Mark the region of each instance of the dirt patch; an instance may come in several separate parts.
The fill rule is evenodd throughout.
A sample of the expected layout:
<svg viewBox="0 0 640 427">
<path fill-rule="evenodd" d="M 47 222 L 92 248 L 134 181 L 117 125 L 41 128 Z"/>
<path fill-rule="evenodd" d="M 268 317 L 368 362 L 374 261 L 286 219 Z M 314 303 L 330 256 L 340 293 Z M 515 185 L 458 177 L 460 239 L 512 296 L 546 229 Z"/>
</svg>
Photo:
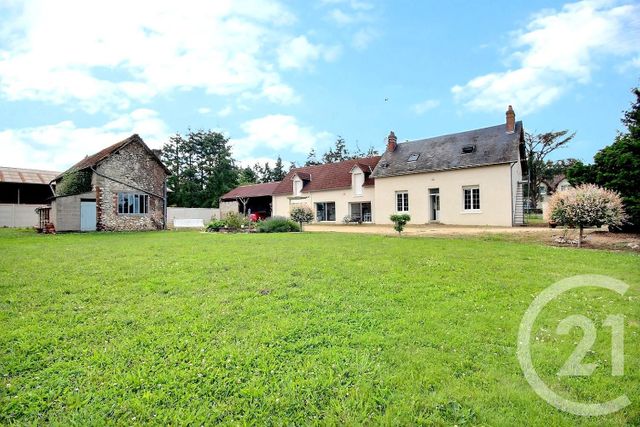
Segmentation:
<svg viewBox="0 0 640 427">
<path fill-rule="evenodd" d="M 553 229 L 546 227 L 512 227 L 468 226 L 430 225 L 408 225 L 405 229 L 403 235 L 427 237 L 445 237 L 468 236 L 501 235 L 510 240 L 520 241 L 537 242 L 555 246 L 576 246 L 569 243 L 560 243 L 561 239 L 568 241 L 575 241 L 578 234 L 577 230 L 558 228 Z M 640 234 L 610 233 L 604 228 L 585 229 L 585 239 L 583 243 L 583 248 L 632 251 L 640 253 Z M 356 233 L 387 235 L 397 235 L 392 225 L 371 225 L 311 224 L 304 227 L 305 231 L 316 232 L 333 232 Z"/>
</svg>

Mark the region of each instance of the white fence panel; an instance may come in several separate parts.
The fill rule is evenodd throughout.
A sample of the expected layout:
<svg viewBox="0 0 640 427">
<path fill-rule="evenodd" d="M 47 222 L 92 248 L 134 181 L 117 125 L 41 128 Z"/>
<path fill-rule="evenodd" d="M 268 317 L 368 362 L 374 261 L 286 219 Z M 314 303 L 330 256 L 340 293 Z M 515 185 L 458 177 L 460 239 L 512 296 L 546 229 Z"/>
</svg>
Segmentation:
<svg viewBox="0 0 640 427">
<path fill-rule="evenodd" d="M 34 227 L 38 224 L 39 218 L 35 211 L 36 208 L 43 205 L 12 204 L 0 204 L 0 227 L 22 228 L 27 227 Z"/>
<path fill-rule="evenodd" d="M 167 221 L 169 228 L 176 228 L 175 220 L 201 220 L 206 225 L 213 219 L 220 219 L 220 210 L 215 208 L 193 208 L 171 207 L 167 207 Z M 184 224 L 184 221 L 178 221 L 178 223 L 183 222 Z"/>
</svg>

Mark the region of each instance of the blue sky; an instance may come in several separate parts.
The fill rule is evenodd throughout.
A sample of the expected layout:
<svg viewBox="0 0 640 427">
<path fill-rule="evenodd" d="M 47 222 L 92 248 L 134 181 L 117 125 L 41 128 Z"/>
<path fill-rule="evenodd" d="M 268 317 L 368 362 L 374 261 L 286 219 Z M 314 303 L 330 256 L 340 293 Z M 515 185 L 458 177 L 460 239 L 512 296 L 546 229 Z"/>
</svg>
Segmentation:
<svg viewBox="0 0 640 427">
<path fill-rule="evenodd" d="M 621 115 L 632 100 L 629 90 L 640 83 L 640 3 L 626 1 L 512 2 L 328 0 L 289 2 L 272 0 L 222 1 L 125 1 L 93 2 L 0 0 L 0 165 L 62 170 L 87 155 L 136 132 L 152 147 L 160 147 L 171 134 L 199 128 L 220 130 L 231 138 L 235 157 L 245 164 L 281 158 L 302 163 L 311 147 L 321 154 L 341 135 L 351 147 L 384 149 L 384 137 L 393 129 L 401 141 L 433 136 L 503 123 L 507 104 L 511 104 L 529 132 L 569 129 L 578 133 L 571 147 L 556 153 L 555 158 L 574 157 L 589 161 L 597 150 L 613 141 Z"/>
</svg>

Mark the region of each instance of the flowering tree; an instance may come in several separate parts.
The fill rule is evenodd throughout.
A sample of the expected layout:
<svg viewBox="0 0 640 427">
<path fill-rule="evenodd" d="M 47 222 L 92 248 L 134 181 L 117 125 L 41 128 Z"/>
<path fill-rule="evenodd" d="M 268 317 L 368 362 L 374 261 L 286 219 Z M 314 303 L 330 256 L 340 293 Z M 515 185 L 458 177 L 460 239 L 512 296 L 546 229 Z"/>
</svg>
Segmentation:
<svg viewBox="0 0 640 427">
<path fill-rule="evenodd" d="M 607 225 L 620 227 L 625 221 L 627 217 L 624 211 L 622 200 L 617 192 L 599 187 L 593 184 L 583 184 L 573 189 L 554 193 L 549 202 L 549 207 L 547 211 L 547 220 L 556 222 L 560 225 L 579 228 L 578 248 L 580 247 L 583 239 L 583 231 L 584 227 Z"/>
<path fill-rule="evenodd" d="M 309 206 L 305 205 L 299 205 L 291 208 L 290 213 L 291 219 L 299 223 L 302 232 L 303 227 L 303 223 L 307 223 L 312 221 L 314 217 L 313 212 Z"/>
</svg>

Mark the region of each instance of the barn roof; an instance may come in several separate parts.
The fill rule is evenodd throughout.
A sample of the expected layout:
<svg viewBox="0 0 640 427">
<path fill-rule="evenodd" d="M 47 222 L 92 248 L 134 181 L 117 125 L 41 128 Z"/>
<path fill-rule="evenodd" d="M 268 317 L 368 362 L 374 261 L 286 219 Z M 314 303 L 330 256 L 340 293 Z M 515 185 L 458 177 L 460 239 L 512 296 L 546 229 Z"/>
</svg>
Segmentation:
<svg viewBox="0 0 640 427">
<path fill-rule="evenodd" d="M 284 195 L 293 194 L 293 177 L 297 175 L 304 181 L 303 192 L 319 191 L 351 187 L 351 171 L 353 167 L 357 165 L 366 173 L 372 171 L 380 159 L 380 155 L 371 157 L 360 158 L 333 163 L 295 168 L 290 171 L 280 183 L 273 194 L 276 195 Z M 368 176 L 364 183 L 365 186 L 374 186 L 374 180 Z"/>
<path fill-rule="evenodd" d="M 0 167 L 0 182 L 11 183 L 34 184 L 49 184 L 60 172 L 52 171 L 33 169 L 4 167 Z"/>
<path fill-rule="evenodd" d="M 247 198 L 254 197 L 271 196 L 280 183 L 280 181 L 276 182 L 272 182 L 266 183 L 245 185 L 237 187 L 220 197 L 225 200 L 233 200 L 237 198 Z"/>
<path fill-rule="evenodd" d="M 127 145 L 134 142 L 140 143 L 155 159 L 158 163 L 165 171 L 168 174 L 172 174 L 169 170 L 159 158 L 156 153 L 147 146 L 138 134 L 133 134 L 133 135 L 125 139 L 103 149 L 92 155 L 86 157 L 75 164 L 65 172 L 77 171 L 95 166 L 113 154 Z M 54 178 L 56 179 L 60 178 L 63 174 L 60 174 Z"/>
<path fill-rule="evenodd" d="M 465 168 L 516 162 L 524 159 L 523 132 L 522 122 L 515 122 L 515 132 L 507 132 L 505 124 L 479 129 L 408 142 L 399 143 L 393 152 L 386 151 L 373 173 L 374 178 Z M 412 156 L 416 157 L 414 161 L 408 161 Z M 468 148 L 467 154 L 462 150 Z"/>
</svg>

